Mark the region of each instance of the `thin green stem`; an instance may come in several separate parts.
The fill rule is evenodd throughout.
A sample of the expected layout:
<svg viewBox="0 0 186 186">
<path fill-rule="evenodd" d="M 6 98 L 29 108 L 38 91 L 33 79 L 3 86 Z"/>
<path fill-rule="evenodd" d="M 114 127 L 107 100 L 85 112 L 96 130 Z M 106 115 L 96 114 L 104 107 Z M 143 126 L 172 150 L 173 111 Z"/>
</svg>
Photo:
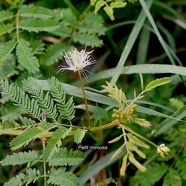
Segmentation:
<svg viewBox="0 0 186 186">
<path fill-rule="evenodd" d="M 80 82 L 82 89 L 82 91 L 84 99 L 85 106 L 87 118 L 88 120 L 88 130 L 90 130 L 91 122 L 90 123 L 90 118 L 89 114 L 88 105 L 85 92 L 83 83 L 82 78 L 80 71 L 78 71 L 78 75 L 79 75 Z"/>
<path fill-rule="evenodd" d="M 16 15 L 16 34 L 17 42 L 18 42 L 20 38 L 19 37 L 19 19 L 20 15 L 19 10 Z"/>
<path fill-rule="evenodd" d="M 46 162 L 44 159 L 43 164 L 43 170 L 44 174 L 43 172 L 44 180 L 44 186 L 47 186 L 47 178 L 46 180 L 47 174 L 46 166 Z M 46 138 L 42 138 L 41 141 L 42 139 L 43 151 L 45 149 L 46 143 Z"/>
</svg>

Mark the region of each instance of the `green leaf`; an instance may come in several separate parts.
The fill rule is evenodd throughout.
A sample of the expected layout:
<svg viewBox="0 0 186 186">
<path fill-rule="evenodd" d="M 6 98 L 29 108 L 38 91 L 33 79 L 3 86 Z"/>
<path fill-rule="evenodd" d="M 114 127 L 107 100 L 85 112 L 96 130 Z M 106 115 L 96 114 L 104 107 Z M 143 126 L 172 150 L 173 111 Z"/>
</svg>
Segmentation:
<svg viewBox="0 0 186 186">
<path fill-rule="evenodd" d="M 78 177 L 77 177 L 71 172 L 67 172 L 66 173 L 65 168 L 63 168 L 53 169 L 55 168 L 51 169 L 48 181 L 46 182 L 49 184 L 61 185 L 68 186 L 77 186 L 79 185 L 79 181 Z"/>
<path fill-rule="evenodd" d="M 123 107 L 126 102 L 126 98 L 125 93 L 121 90 L 123 89 L 120 89 L 115 85 L 113 88 L 110 83 L 106 82 L 107 84 L 107 86 L 102 86 L 105 90 L 108 94 L 109 92 L 109 97 L 110 97 L 116 100 L 120 108 L 124 108 Z"/>
<path fill-rule="evenodd" d="M 61 83 L 54 77 L 52 77 L 52 78 L 48 80 L 48 83 L 50 88 L 50 92 L 52 96 L 53 97 L 55 102 L 57 102 L 57 107 L 58 111 L 62 117 L 63 119 L 72 120 L 74 117 L 74 113 L 75 113 L 73 100 L 72 96 L 67 102 L 66 95 L 66 94 Z"/>
<path fill-rule="evenodd" d="M 38 83 L 34 78 L 30 77 L 26 80 L 23 80 L 23 85 L 25 90 L 34 96 L 35 99 L 37 100 L 38 104 L 43 112 L 50 118 L 54 120 L 56 119 L 58 114 L 57 115 L 57 110 L 56 105 L 55 105 L 53 100 L 50 95 L 48 91 L 44 97 L 44 92 L 41 88 Z"/>
<path fill-rule="evenodd" d="M 3 45 L 0 46 L 0 66 L 1 64 L 5 59 L 6 61 L 6 59 L 15 47 L 16 43 L 16 41 L 12 40 L 13 41 L 9 41 Z"/>
<path fill-rule="evenodd" d="M 134 176 L 130 177 L 130 182 L 129 186 L 151 186 L 155 185 L 155 183 L 161 179 L 167 171 L 168 170 L 168 166 L 165 164 L 153 163 L 151 164 L 147 167 L 147 171 L 145 172 L 140 172 L 138 171 Z M 154 171 L 155 170 L 157 171 Z"/>
<path fill-rule="evenodd" d="M 170 169 L 164 178 L 163 185 L 161 186 L 182 186 L 182 181 L 181 177 L 178 172 L 177 170 L 171 169 L 171 171 Z"/>
<path fill-rule="evenodd" d="M 2 92 L 2 94 L 6 94 L 9 98 L 12 101 L 20 108 L 27 112 L 29 114 L 30 114 L 36 118 L 38 118 L 40 120 L 41 115 L 41 111 L 35 99 L 30 99 L 26 93 L 18 87 L 13 84 L 9 85 L 9 82 L 6 80 L 2 82 L 0 87 Z"/>
<path fill-rule="evenodd" d="M 92 6 L 94 6 L 97 0 L 90 0 L 91 7 Z"/>
<path fill-rule="evenodd" d="M 94 13 L 97 13 L 100 9 L 102 7 L 107 4 L 106 3 L 104 0 L 100 0 L 96 2 L 96 5 L 94 1 L 95 7 Z"/>
<path fill-rule="evenodd" d="M 9 33 L 16 28 L 11 24 L 7 24 L 5 25 L 0 25 L 0 36 L 4 34 Z"/>
<path fill-rule="evenodd" d="M 20 15 L 23 17 L 31 17 L 45 19 L 49 19 L 53 17 L 54 15 L 53 11 L 49 9 L 43 7 L 31 6 L 26 6 L 22 7 L 20 11 Z"/>
<path fill-rule="evenodd" d="M 40 175 L 40 174 L 39 170 L 28 168 L 30 169 L 26 169 L 26 173 L 21 173 L 17 175 L 16 176 L 11 178 L 9 181 L 4 184 L 4 186 L 18 186 L 27 185 L 33 182 L 33 183 L 39 179 Z"/>
<path fill-rule="evenodd" d="M 127 3 L 125 2 L 111 2 L 110 5 L 111 8 L 122 8 L 126 7 Z"/>
<path fill-rule="evenodd" d="M 81 33 L 98 34 L 98 36 L 105 35 L 106 29 L 103 24 L 104 24 L 104 21 L 102 17 L 98 15 L 91 12 L 89 12 L 79 24 L 79 32 Z"/>
<path fill-rule="evenodd" d="M 61 140 L 65 138 L 66 138 L 66 136 L 70 133 L 71 129 L 72 128 L 67 129 L 63 127 L 60 127 L 60 128 L 56 130 L 53 134 L 51 138 L 48 142 L 46 147 L 43 151 L 42 155 L 43 155 L 44 160 L 49 161 L 50 161 L 50 160 L 52 156 L 52 155 L 58 150 L 56 149 L 60 147 L 62 143 Z"/>
<path fill-rule="evenodd" d="M 42 124 L 36 127 L 28 129 L 22 134 L 13 139 L 10 143 L 10 146 L 12 150 L 16 150 L 24 146 L 28 145 L 28 144 L 30 141 L 35 139 L 47 132 L 51 129 L 55 127 L 55 125 L 51 123 L 42 123 Z"/>
<path fill-rule="evenodd" d="M 184 107 L 184 103 L 181 101 L 175 98 L 172 98 L 169 100 L 171 105 L 175 106 L 178 110 L 183 108 Z"/>
<path fill-rule="evenodd" d="M 115 20 L 113 13 L 114 13 L 112 8 L 111 7 L 107 5 L 107 6 L 104 7 L 104 10 L 113 22 L 114 18 Z"/>
<path fill-rule="evenodd" d="M 69 152 L 66 148 L 61 148 L 63 149 L 58 149 L 58 150 L 52 157 L 49 162 L 49 166 L 71 166 L 78 165 L 84 160 L 83 157 L 83 153 L 79 151 L 73 151 L 72 148 Z"/>
<path fill-rule="evenodd" d="M 14 16 L 13 15 L 11 12 L 7 11 L 0 11 L 0 21 L 4 21 L 5 20 L 10 19 Z"/>
<path fill-rule="evenodd" d="M 25 68 L 30 72 L 34 73 L 38 71 L 39 71 L 39 65 L 38 60 L 34 55 L 31 48 L 30 49 L 30 44 L 29 42 L 24 40 L 25 39 L 20 39 L 18 44 L 17 46 L 16 53 L 18 57 L 18 62 Z"/>
<path fill-rule="evenodd" d="M 5 120 L 7 121 L 0 122 L 0 129 L 4 129 L 2 130 L 6 129 L 15 128 L 13 129 L 18 128 L 21 126 L 18 124 L 18 123 L 13 120 Z"/>
<path fill-rule="evenodd" d="M 51 19 L 37 19 L 32 18 L 25 20 L 21 21 L 20 26 L 21 29 L 26 30 L 30 32 L 35 32 L 37 33 L 43 31 L 49 32 L 55 30 L 59 27 L 59 23 L 55 20 Z"/>
<path fill-rule="evenodd" d="M 167 77 L 162 78 L 158 79 L 157 79 L 149 83 L 146 87 L 144 91 L 146 92 L 151 90 L 157 87 L 168 83 L 171 82 L 171 78 Z"/>
<path fill-rule="evenodd" d="M 103 45 L 103 41 L 100 39 L 94 34 L 89 34 L 81 33 L 77 32 L 79 33 L 74 33 L 73 36 L 74 43 L 75 42 L 77 43 L 78 42 L 83 45 L 90 46 L 93 48 L 94 47 L 101 47 L 99 46 Z"/>
<path fill-rule="evenodd" d="M 22 123 L 26 126 L 32 126 L 36 125 L 36 121 L 31 119 L 32 118 L 28 118 L 20 116 L 19 117 Z"/>
<path fill-rule="evenodd" d="M 63 54 L 63 52 L 66 51 L 66 47 L 64 43 L 60 43 L 58 44 L 54 44 L 49 46 L 51 47 L 47 48 L 46 52 L 41 56 L 40 63 L 45 65 L 48 66 L 53 65 L 51 64 L 57 63 L 61 58 L 62 60 Z"/>
<path fill-rule="evenodd" d="M 4 166 L 13 165 L 11 166 L 19 165 L 27 163 L 34 161 L 38 159 L 38 153 L 35 151 L 27 151 L 29 152 L 25 152 L 13 153 L 12 155 L 8 155 L 5 157 L 6 158 L 2 160 L 1 165 Z"/>
<path fill-rule="evenodd" d="M 86 131 L 86 130 L 78 128 L 75 133 L 74 138 L 74 143 L 75 141 L 78 145 L 79 142 L 80 144 L 83 139 L 85 135 Z"/>
</svg>

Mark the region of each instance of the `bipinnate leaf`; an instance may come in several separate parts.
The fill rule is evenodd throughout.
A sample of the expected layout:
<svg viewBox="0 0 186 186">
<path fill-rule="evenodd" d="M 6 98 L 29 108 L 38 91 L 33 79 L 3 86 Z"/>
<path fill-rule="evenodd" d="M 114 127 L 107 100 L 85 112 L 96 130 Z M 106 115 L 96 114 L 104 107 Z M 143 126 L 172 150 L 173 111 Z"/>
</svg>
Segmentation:
<svg viewBox="0 0 186 186">
<path fill-rule="evenodd" d="M 16 41 L 12 40 L 10 41 L 9 41 L 3 45 L 0 46 L 0 64 L 5 60 L 15 47 L 16 45 Z"/>
<path fill-rule="evenodd" d="M 73 151 L 72 149 L 68 151 L 66 148 L 60 148 L 62 149 L 58 149 L 58 150 L 52 157 L 49 162 L 49 166 L 72 166 L 80 164 L 84 159 L 83 158 L 83 153 L 79 151 Z"/>
<path fill-rule="evenodd" d="M 74 138 L 74 143 L 75 141 L 78 145 L 79 142 L 80 144 L 83 139 L 85 135 L 86 131 L 86 130 L 78 128 L 75 133 Z"/>
<path fill-rule="evenodd" d="M 39 65 L 38 60 L 34 55 L 32 49 L 30 48 L 30 44 L 29 42 L 24 40 L 25 39 L 20 39 L 16 49 L 16 53 L 18 57 L 18 62 L 25 68 L 30 72 L 34 73 L 38 71 L 39 69 Z"/>
<path fill-rule="evenodd" d="M 45 19 L 49 19 L 53 17 L 54 15 L 53 11 L 47 8 L 36 6 L 23 6 L 22 8 L 21 6 L 20 15 L 20 16 L 25 17 L 31 17 Z"/>
<path fill-rule="evenodd" d="M 51 123 L 42 123 L 42 124 L 36 127 L 27 129 L 24 133 L 20 135 L 15 138 L 10 142 L 10 146 L 12 150 L 16 150 L 27 145 L 30 141 L 42 136 L 43 135 L 51 129 L 55 127 L 55 125 Z"/>
<path fill-rule="evenodd" d="M 89 12 L 79 24 L 79 33 L 85 33 L 92 34 L 100 36 L 105 34 L 106 28 L 105 26 L 104 28 L 104 21 L 102 17 L 98 15 L 91 12 Z"/>
<path fill-rule="evenodd" d="M 178 110 L 183 108 L 184 106 L 184 102 L 181 101 L 175 98 L 171 98 L 169 101 L 171 102 L 169 103 L 177 108 L 175 109 L 179 109 Z"/>
<path fill-rule="evenodd" d="M 2 94 L 6 94 L 9 99 L 14 102 L 17 106 L 25 111 L 29 114 L 30 114 L 34 117 L 39 119 L 40 121 L 41 116 L 41 112 L 40 108 L 39 108 L 36 100 L 35 99 L 31 99 L 25 92 L 18 87 L 13 84 L 9 85 L 9 82 L 6 80 L 2 82 L 0 88 L 2 92 Z"/>
<path fill-rule="evenodd" d="M 19 165 L 27 163 L 34 161 L 38 159 L 38 153 L 35 151 L 29 151 L 27 152 L 23 152 L 13 153 L 12 155 L 8 155 L 1 161 L 1 165 L 3 166 L 14 165 L 12 166 Z"/>
<path fill-rule="evenodd" d="M 97 35 L 93 34 L 83 33 L 77 32 L 73 34 L 73 38 L 74 42 L 78 42 L 82 44 L 83 45 L 94 47 L 99 47 L 104 44 L 103 43 L 103 42 Z"/>
<path fill-rule="evenodd" d="M 23 86 L 26 91 L 33 95 L 34 98 L 36 99 L 38 104 L 43 112 L 44 113 L 50 118 L 54 120 L 56 119 L 58 114 L 57 113 L 56 105 L 55 105 L 53 100 L 50 95 L 48 91 L 44 97 L 44 92 L 43 90 L 38 83 L 37 80 L 31 77 L 30 76 L 27 80 L 23 80 Z"/>
<path fill-rule="evenodd" d="M 63 54 L 63 53 L 66 49 L 66 47 L 64 43 L 60 43 L 56 44 L 50 45 L 49 49 L 48 47 L 45 53 L 41 56 L 40 63 L 44 65 L 49 66 L 53 64 L 58 62 L 61 58 L 62 60 Z"/>
<path fill-rule="evenodd" d="M 0 11 L 0 21 L 5 21 L 3 20 L 11 19 L 13 15 L 12 13 L 6 10 L 7 11 Z"/>
<path fill-rule="evenodd" d="M 19 118 L 23 124 L 23 125 L 28 126 L 32 126 L 36 125 L 36 121 L 31 119 L 32 118 L 30 118 L 19 116 Z"/>
<path fill-rule="evenodd" d="M 9 33 L 16 28 L 11 24 L 5 24 L 7 25 L 3 24 L 5 25 L 0 25 L 0 36 L 4 34 Z"/>
<path fill-rule="evenodd" d="M 174 169 L 170 169 L 167 173 L 164 178 L 163 185 L 161 186 L 182 186 L 182 180 L 181 176 L 180 176 L 178 171 Z"/>
<path fill-rule="evenodd" d="M 107 86 L 102 85 L 104 86 L 102 86 L 105 90 L 108 94 L 109 92 L 109 97 L 110 97 L 116 100 L 119 106 L 119 107 L 123 108 L 123 107 L 126 102 L 126 98 L 125 93 L 121 90 L 123 89 L 120 89 L 115 85 L 113 88 L 110 83 L 106 82 L 107 84 Z"/>
<path fill-rule="evenodd" d="M 26 185 L 26 186 L 33 182 L 33 183 L 39 179 L 40 175 L 40 174 L 39 170 L 29 168 L 28 170 L 27 168 L 25 173 L 21 173 L 17 175 L 16 176 L 11 178 L 8 182 L 4 183 L 4 186 L 19 186 Z"/>
<path fill-rule="evenodd" d="M 146 92 L 151 90 L 157 87 L 168 83 L 171 82 L 171 78 L 167 77 L 163 77 L 165 78 L 160 78 L 155 80 L 151 82 L 146 86 L 144 91 Z"/>
<path fill-rule="evenodd" d="M 164 176 L 168 169 L 168 165 L 167 165 L 163 163 L 153 163 L 153 162 L 147 167 L 147 171 L 145 172 L 143 172 L 137 171 L 135 175 L 130 177 L 130 182 L 129 186 L 135 186 L 133 185 L 140 186 L 147 186 L 152 185 L 150 186 L 156 185 L 157 182 L 162 178 L 164 178 Z"/>
<path fill-rule="evenodd" d="M 60 185 L 69 186 L 78 186 L 79 184 L 79 178 L 75 176 L 72 172 L 66 172 L 65 168 L 57 168 L 59 169 L 52 168 L 50 172 L 49 178 L 47 182 L 49 184 L 58 185 L 62 186 Z"/>
<path fill-rule="evenodd" d="M 59 148 L 61 146 L 62 142 L 61 140 L 63 139 L 70 133 L 71 129 L 71 128 L 68 129 L 64 127 L 60 127 L 60 128 L 56 130 L 53 134 L 51 138 L 48 142 L 46 147 L 43 151 L 42 155 L 43 155 L 44 160 L 49 161 L 54 153 L 56 152 L 57 148 Z"/>
<path fill-rule="evenodd" d="M 66 98 L 66 94 L 61 83 L 54 77 L 53 77 L 47 81 L 50 87 L 50 92 L 53 98 L 56 103 L 58 112 L 59 112 L 63 119 L 72 120 L 74 117 L 75 112 L 74 107 L 73 97 L 71 97 L 68 101 Z"/>
<path fill-rule="evenodd" d="M 37 19 L 32 18 L 28 19 L 21 21 L 20 26 L 21 29 L 26 30 L 30 32 L 34 32 L 38 33 L 39 32 L 44 31 L 48 32 L 56 30 L 59 26 L 59 24 L 56 20 L 52 19 Z"/>
</svg>

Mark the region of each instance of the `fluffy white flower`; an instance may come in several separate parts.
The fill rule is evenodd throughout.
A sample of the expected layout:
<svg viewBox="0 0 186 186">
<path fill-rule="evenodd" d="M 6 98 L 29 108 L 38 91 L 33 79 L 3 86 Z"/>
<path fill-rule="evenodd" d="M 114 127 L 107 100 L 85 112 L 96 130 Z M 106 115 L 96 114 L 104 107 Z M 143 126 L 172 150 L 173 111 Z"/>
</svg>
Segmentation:
<svg viewBox="0 0 186 186">
<path fill-rule="evenodd" d="M 84 49 L 80 50 L 82 51 L 77 51 L 77 49 L 75 49 L 73 50 L 68 52 L 64 54 L 64 56 L 66 63 L 69 66 L 65 66 L 61 65 L 59 67 L 59 71 L 63 72 L 65 70 L 70 70 L 75 72 L 80 71 L 84 76 L 86 71 L 87 72 L 89 72 L 85 69 L 83 69 L 87 66 L 94 64 L 97 61 L 91 61 L 91 54 L 93 51 L 93 50 L 89 52 L 85 52 L 87 51 Z"/>
</svg>

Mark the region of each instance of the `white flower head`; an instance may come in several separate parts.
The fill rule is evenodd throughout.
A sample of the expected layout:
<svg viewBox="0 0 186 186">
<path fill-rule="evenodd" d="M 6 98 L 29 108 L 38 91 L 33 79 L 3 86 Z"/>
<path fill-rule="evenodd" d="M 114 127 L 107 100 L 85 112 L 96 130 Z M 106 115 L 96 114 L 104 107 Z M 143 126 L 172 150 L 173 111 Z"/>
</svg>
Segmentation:
<svg viewBox="0 0 186 186">
<path fill-rule="evenodd" d="M 89 72 L 88 70 L 84 69 L 87 65 L 88 66 L 93 64 L 97 61 L 91 61 L 91 54 L 93 51 L 93 50 L 89 52 L 86 52 L 86 49 L 82 49 L 81 51 L 77 51 L 77 49 L 73 49 L 75 50 L 72 50 L 64 54 L 64 57 L 66 62 L 68 66 L 64 66 L 60 65 L 59 68 L 60 68 L 58 72 L 60 71 L 63 72 L 65 70 L 70 70 L 75 72 L 79 71 L 84 75 L 86 75 L 85 72 Z"/>
</svg>

